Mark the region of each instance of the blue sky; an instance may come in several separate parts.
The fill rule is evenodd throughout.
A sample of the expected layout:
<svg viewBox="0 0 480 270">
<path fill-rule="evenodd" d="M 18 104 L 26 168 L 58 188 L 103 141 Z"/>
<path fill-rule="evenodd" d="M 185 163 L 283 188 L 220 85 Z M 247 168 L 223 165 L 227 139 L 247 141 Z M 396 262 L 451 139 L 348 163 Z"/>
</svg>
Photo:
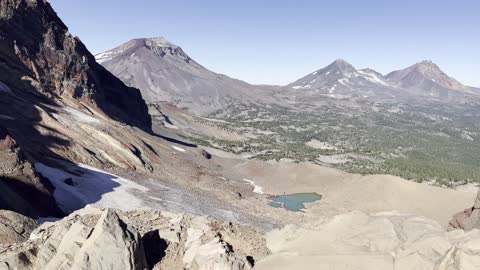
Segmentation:
<svg viewBox="0 0 480 270">
<path fill-rule="evenodd" d="M 211 70 L 253 83 L 286 84 L 327 65 L 338 58 L 343 58 L 358 68 L 370 67 L 385 74 L 393 70 L 403 68 L 422 60 L 431 60 L 438 64 L 446 73 L 471 86 L 480 86 L 480 0 L 331 0 L 327 1 L 315 0 L 141 0 L 85 0 L 79 1 L 49 0 L 59 15 L 69 27 L 71 32 L 79 37 L 93 53 L 98 53 L 121 44 L 133 38 L 163 36 L 181 47 L 195 60 Z"/>
</svg>

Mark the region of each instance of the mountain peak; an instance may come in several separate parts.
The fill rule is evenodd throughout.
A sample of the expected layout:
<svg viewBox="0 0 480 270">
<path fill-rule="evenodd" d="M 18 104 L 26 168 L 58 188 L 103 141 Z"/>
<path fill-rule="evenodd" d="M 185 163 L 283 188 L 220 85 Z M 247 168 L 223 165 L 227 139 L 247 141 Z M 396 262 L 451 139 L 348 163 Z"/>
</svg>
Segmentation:
<svg viewBox="0 0 480 270">
<path fill-rule="evenodd" d="M 97 62 L 102 64 L 113 59 L 118 57 L 122 58 L 129 59 L 136 55 L 136 52 L 147 51 L 161 57 L 170 56 L 178 59 L 181 61 L 188 63 L 194 62 L 182 49 L 182 48 L 172 43 L 163 37 L 155 37 L 151 38 L 139 38 L 133 39 L 113 49 L 96 55 Z"/>
<path fill-rule="evenodd" d="M 413 67 L 414 67 L 421 71 L 435 71 L 442 72 L 438 65 L 437 65 L 433 62 L 430 60 L 424 60 L 420 62 L 419 62 L 412 66 Z"/>
<path fill-rule="evenodd" d="M 332 70 L 330 69 L 335 69 L 339 71 L 346 72 L 352 72 L 356 71 L 354 67 L 348 62 L 343 59 L 337 59 L 328 66 L 327 65 L 327 69 Z"/>
<path fill-rule="evenodd" d="M 431 60 L 423 60 L 419 62 L 418 61 L 417 65 L 435 65 L 435 63 Z"/>
<path fill-rule="evenodd" d="M 137 39 L 143 42 L 147 45 L 149 46 L 164 47 L 169 47 L 178 48 L 178 46 L 172 43 L 165 38 L 163 37 L 155 37 L 151 38 L 145 38 Z"/>
<path fill-rule="evenodd" d="M 434 89 L 439 87 L 442 88 L 454 90 L 464 90 L 466 87 L 461 83 L 450 77 L 441 70 L 440 67 L 430 60 L 424 60 L 402 70 L 392 72 L 386 76 L 388 80 L 394 82 L 400 86 L 409 88 L 413 87 L 425 89 Z"/>
</svg>

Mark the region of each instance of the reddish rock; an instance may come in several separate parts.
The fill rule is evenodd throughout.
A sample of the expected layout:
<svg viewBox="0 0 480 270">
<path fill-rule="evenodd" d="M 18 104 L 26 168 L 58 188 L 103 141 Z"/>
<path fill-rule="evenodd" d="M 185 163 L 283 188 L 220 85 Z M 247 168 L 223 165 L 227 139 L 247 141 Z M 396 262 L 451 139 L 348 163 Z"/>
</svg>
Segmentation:
<svg viewBox="0 0 480 270">
<path fill-rule="evenodd" d="M 449 230 L 458 229 L 466 229 L 468 223 L 469 223 L 471 215 L 474 209 L 473 210 L 473 207 L 465 209 L 465 210 L 454 215 L 452 219 L 449 223 L 449 227 L 448 225 Z"/>
</svg>

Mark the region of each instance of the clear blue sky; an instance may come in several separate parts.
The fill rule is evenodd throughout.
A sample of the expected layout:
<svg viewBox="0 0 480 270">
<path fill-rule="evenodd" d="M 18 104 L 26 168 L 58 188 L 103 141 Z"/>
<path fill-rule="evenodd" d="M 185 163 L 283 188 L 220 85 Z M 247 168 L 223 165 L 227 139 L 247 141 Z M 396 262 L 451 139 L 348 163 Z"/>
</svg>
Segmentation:
<svg viewBox="0 0 480 270">
<path fill-rule="evenodd" d="M 434 61 L 448 74 L 469 85 L 480 86 L 480 1 L 474 0 L 310 0 L 101 0 L 67 1 L 63 0 L 49 0 L 59 15 L 69 27 L 72 34 L 79 36 L 93 53 L 98 53 L 121 44 L 133 38 L 163 36 L 181 47 L 194 59 L 211 70 L 253 83 L 286 84 L 326 65 L 338 58 L 343 58 L 358 68 L 369 67 L 383 73 L 402 68 L 424 59 Z"/>
</svg>

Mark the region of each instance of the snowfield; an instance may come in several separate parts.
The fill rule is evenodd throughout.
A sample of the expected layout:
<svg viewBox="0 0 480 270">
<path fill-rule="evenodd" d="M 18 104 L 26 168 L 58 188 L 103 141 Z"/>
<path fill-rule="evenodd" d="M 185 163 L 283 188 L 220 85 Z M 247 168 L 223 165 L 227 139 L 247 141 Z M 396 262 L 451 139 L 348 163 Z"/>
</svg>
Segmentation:
<svg viewBox="0 0 480 270">
<path fill-rule="evenodd" d="M 51 183 L 55 186 L 54 196 L 60 208 L 66 212 L 69 213 L 87 206 L 92 206 L 100 208 L 115 208 L 123 210 L 130 210 L 145 207 L 141 200 L 131 193 L 134 190 L 145 192 L 149 189 L 131 181 L 92 167 L 81 164 L 76 165 L 63 162 L 61 166 L 65 167 L 61 169 L 50 167 L 41 163 L 36 163 L 35 168 L 41 175 L 49 179 Z"/>
</svg>

